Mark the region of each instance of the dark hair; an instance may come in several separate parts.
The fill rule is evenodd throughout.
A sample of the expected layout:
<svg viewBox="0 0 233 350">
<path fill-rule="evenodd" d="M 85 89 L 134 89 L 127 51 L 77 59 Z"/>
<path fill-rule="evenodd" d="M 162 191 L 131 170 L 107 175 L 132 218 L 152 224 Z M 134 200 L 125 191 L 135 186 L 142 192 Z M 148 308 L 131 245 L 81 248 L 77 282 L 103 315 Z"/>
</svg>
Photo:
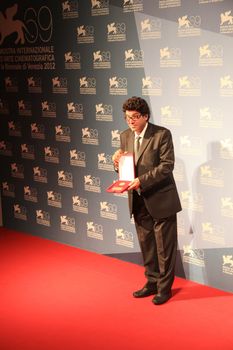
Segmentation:
<svg viewBox="0 0 233 350">
<path fill-rule="evenodd" d="M 150 109 L 146 101 L 140 97 L 134 96 L 125 101 L 122 108 L 124 113 L 126 112 L 126 110 L 132 111 L 136 111 L 140 113 L 144 116 L 144 115 L 148 115 L 148 120 L 150 117 Z"/>
</svg>

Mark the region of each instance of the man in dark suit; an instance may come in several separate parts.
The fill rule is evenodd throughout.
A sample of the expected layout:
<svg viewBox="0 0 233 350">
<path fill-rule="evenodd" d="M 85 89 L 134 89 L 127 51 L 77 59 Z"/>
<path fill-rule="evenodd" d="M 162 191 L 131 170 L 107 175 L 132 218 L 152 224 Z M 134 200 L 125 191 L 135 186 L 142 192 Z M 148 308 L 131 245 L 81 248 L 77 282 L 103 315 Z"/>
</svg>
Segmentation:
<svg viewBox="0 0 233 350">
<path fill-rule="evenodd" d="M 132 97 L 125 101 L 123 108 L 124 115 L 129 128 L 121 133 L 120 138 L 121 148 L 113 156 L 114 166 L 118 170 L 119 160 L 122 154 L 126 152 L 134 153 L 135 161 L 135 168 L 136 178 L 129 184 L 128 193 L 130 215 L 134 217 L 135 225 L 143 258 L 147 282 L 142 289 L 137 290 L 132 294 L 136 298 L 145 297 L 151 295 L 155 295 L 152 301 L 157 305 L 163 304 L 172 297 L 171 290 L 175 274 L 175 264 L 177 249 L 177 222 L 176 213 L 181 210 L 181 206 L 172 172 L 174 167 L 174 152 L 171 132 L 167 129 L 149 122 L 150 114 L 150 110 L 146 101 L 139 97 Z"/>
</svg>

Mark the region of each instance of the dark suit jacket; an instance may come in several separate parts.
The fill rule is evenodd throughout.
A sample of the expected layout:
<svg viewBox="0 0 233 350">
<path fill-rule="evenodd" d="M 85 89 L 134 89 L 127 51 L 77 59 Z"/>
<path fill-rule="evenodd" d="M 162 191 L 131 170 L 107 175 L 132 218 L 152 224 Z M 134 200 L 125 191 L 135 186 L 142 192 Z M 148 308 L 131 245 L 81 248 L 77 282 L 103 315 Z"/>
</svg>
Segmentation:
<svg viewBox="0 0 233 350">
<path fill-rule="evenodd" d="M 140 148 L 138 160 L 136 166 L 136 177 L 138 177 L 140 181 L 141 195 L 143 197 L 147 210 L 154 219 L 165 218 L 174 214 L 181 210 L 181 206 L 175 182 L 172 173 L 174 166 L 174 151 L 171 133 L 169 130 L 163 127 L 148 123 L 148 125 Z M 130 128 L 121 133 L 120 137 L 122 150 L 133 153 L 134 149 L 134 133 Z M 129 191 L 129 203 L 130 215 L 132 215 L 133 209 L 133 191 Z"/>
</svg>

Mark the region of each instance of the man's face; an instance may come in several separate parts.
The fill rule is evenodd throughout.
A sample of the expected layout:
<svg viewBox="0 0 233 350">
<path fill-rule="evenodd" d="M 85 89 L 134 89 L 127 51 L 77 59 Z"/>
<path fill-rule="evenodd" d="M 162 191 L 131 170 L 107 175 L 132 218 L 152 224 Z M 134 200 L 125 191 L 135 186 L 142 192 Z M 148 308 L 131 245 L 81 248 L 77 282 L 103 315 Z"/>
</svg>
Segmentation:
<svg viewBox="0 0 233 350">
<path fill-rule="evenodd" d="M 137 133 L 139 135 L 144 128 L 148 120 L 148 116 L 147 115 L 143 116 L 139 113 L 141 112 L 134 111 L 130 111 L 126 110 L 125 114 L 125 118 L 127 122 L 128 125 L 132 131 Z"/>
</svg>

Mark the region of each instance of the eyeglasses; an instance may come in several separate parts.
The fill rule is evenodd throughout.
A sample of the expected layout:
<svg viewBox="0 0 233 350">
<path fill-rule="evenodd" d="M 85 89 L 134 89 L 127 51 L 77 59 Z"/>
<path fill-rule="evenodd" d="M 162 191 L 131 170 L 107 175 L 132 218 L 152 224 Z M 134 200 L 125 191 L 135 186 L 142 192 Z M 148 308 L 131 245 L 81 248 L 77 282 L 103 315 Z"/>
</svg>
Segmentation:
<svg viewBox="0 0 233 350">
<path fill-rule="evenodd" d="M 134 121 L 139 119 L 143 116 L 139 113 L 136 114 L 135 112 L 135 114 L 131 116 L 127 115 L 125 115 L 126 122 L 127 121 Z"/>
</svg>

